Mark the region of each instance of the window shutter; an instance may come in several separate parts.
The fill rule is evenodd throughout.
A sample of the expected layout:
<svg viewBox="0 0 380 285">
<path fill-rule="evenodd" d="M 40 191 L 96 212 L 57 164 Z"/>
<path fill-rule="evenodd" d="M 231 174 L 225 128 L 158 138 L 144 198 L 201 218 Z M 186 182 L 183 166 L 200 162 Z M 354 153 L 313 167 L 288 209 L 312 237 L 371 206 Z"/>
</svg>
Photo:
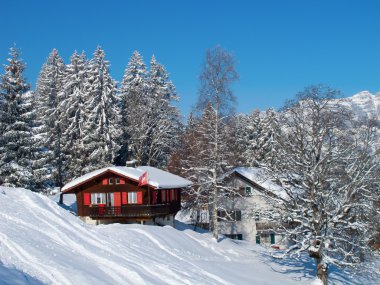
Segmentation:
<svg viewBox="0 0 380 285">
<path fill-rule="evenodd" d="M 142 204 L 142 191 L 138 191 L 137 194 L 137 204 Z"/>
<path fill-rule="evenodd" d="M 122 204 L 127 204 L 127 200 L 128 202 L 127 197 L 127 192 L 122 192 Z"/>
<path fill-rule="evenodd" d="M 91 198 L 90 193 L 84 193 L 84 205 L 88 206 L 89 205 L 91 204 Z"/>
<path fill-rule="evenodd" d="M 102 185 L 107 185 L 108 183 L 108 179 L 107 178 L 103 178 L 102 183 Z"/>
<path fill-rule="evenodd" d="M 235 220 L 237 221 L 241 221 L 241 210 L 237 210 L 236 212 L 235 210 Z"/>
<path fill-rule="evenodd" d="M 125 178 L 120 178 L 120 184 L 125 184 Z"/>
<path fill-rule="evenodd" d="M 114 195 L 114 206 L 121 206 L 121 193 L 119 192 L 115 192 Z"/>
</svg>

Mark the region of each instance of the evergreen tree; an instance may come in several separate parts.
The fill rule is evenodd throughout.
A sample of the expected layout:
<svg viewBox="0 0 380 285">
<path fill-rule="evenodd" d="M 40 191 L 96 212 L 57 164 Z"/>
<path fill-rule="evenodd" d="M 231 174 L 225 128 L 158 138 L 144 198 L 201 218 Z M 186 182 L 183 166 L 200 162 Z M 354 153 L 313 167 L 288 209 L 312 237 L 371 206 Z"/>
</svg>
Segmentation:
<svg viewBox="0 0 380 285">
<path fill-rule="evenodd" d="M 34 190 L 34 185 L 31 161 L 33 151 L 32 134 L 31 130 L 34 109 L 30 99 L 33 93 L 25 94 L 29 89 L 29 84 L 27 84 L 23 74 L 25 69 L 25 65 L 19 57 L 19 50 L 14 47 L 10 48 L 10 58 L 8 58 L 8 65 L 4 65 L 5 73 L 1 75 L 0 80 L 1 107 L 0 112 L 0 178 L 3 185 L 29 188 Z"/>
<path fill-rule="evenodd" d="M 65 180 L 84 175 L 83 170 L 88 163 L 86 155 L 86 151 L 84 143 L 84 134 L 83 130 L 87 120 L 87 115 L 85 105 L 88 99 L 86 96 L 87 94 L 84 87 L 87 74 L 87 63 L 85 53 L 79 54 L 75 51 L 71 58 L 71 62 L 67 66 L 65 76 L 63 83 L 63 88 L 60 93 L 60 97 L 63 98 L 59 108 L 64 111 L 61 117 L 61 125 L 66 125 L 62 138 L 62 148 L 65 164 Z"/>
<path fill-rule="evenodd" d="M 63 186 L 63 166 L 62 143 L 62 136 L 64 125 L 61 125 L 61 116 L 62 111 L 59 107 L 62 99 L 58 95 L 62 89 L 63 85 L 63 81 L 65 74 L 65 66 L 56 49 L 53 49 L 48 58 L 46 63 L 43 66 L 38 79 L 36 90 L 38 114 L 37 119 L 38 133 L 38 137 L 40 141 L 40 149 L 43 150 L 45 158 L 49 166 L 51 175 L 49 179 L 53 185 L 60 187 Z"/>
<path fill-rule="evenodd" d="M 278 137 L 281 132 L 277 117 L 276 112 L 269 108 L 265 113 L 257 110 L 248 115 L 241 114 L 235 117 L 237 133 L 236 134 L 236 141 L 241 163 L 246 166 L 267 166 L 271 167 L 277 162 L 278 142 Z"/>
<path fill-rule="evenodd" d="M 105 59 L 105 52 L 99 47 L 95 50 L 93 59 L 89 62 L 88 69 L 88 74 L 85 79 L 85 92 L 84 96 L 87 100 L 85 103 L 85 111 L 87 118 L 83 126 L 83 145 L 88 159 L 88 163 L 82 171 L 88 172 L 113 163 L 119 148 L 118 140 L 121 134 L 120 125 L 120 115 L 119 102 L 116 96 L 116 83 L 111 77 L 109 73 L 109 63 Z"/>
<path fill-rule="evenodd" d="M 118 158 L 118 164 L 125 165 L 125 161 L 132 158 L 135 159 L 138 165 L 146 164 L 147 142 L 147 135 L 149 123 L 149 115 L 148 111 L 149 101 L 147 97 L 147 91 L 148 87 L 147 80 L 147 71 L 141 55 L 135 50 L 127 66 L 123 77 L 121 89 L 121 114 L 123 130 L 121 149 Z M 129 149 L 131 153 L 129 155 Z"/>
<path fill-rule="evenodd" d="M 163 65 L 156 62 L 155 56 L 152 56 L 148 81 L 148 106 L 147 110 L 149 118 L 148 121 L 149 123 L 147 137 L 147 160 L 146 164 L 159 167 L 163 167 L 167 165 L 169 155 L 173 151 L 176 146 L 180 128 L 180 117 L 178 108 L 172 104 L 179 99 L 176 93 L 174 85 L 169 79 L 169 76 Z"/>
</svg>

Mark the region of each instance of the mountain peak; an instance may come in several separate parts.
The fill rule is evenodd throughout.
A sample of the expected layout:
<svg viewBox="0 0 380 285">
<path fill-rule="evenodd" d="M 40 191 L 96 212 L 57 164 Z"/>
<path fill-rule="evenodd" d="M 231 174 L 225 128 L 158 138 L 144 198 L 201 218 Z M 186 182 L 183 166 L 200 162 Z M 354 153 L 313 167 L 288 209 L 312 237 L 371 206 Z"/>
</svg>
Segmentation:
<svg viewBox="0 0 380 285">
<path fill-rule="evenodd" d="M 362 91 L 350 97 L 344 98 L 344 102 L 349 102 L 350 107 L 357 118 L 363 118 L 380 119 L 380 92 L 376 93 L 375 95 L 368 91 Z"/>
</svg>

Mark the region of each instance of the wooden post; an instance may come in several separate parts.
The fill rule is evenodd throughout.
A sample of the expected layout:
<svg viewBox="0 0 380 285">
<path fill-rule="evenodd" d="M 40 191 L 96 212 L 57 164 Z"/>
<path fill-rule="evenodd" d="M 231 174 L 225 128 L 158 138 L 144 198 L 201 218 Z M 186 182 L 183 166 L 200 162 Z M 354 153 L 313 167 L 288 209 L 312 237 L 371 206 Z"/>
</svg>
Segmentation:
<svg viewBox="0 0 380 285">
<path fill-rule="evenodd" d="M 62 187 L 60 187 L 60 193 L 59 204 L 61 204 L 62 206 L 63 202 L 63 198 Z"/>
<path fill-rule="evenodd" d="M 151 205 L 151 193 L 150 188 L 148 183 L 148 205 Z"/>
</svg>

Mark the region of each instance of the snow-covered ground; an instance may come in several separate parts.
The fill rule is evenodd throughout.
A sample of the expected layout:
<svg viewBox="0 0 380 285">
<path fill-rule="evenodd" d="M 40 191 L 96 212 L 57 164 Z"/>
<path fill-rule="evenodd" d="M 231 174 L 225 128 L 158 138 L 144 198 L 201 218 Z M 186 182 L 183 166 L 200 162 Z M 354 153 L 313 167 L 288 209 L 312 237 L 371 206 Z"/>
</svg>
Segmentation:
<svg viewBox="0 0 380 285">
<path fill-rule="evenodd" d="M 0 187 L 0 284 L 235 284 L 239 285 L 250 284 L 310 284 L 316 281 L 313 277 L 314 271 L 312 264 L 294 260 L 275 260 L 260 246 L 224 239 L 217 244 L 209 233 L 197 233 L 182 226 L 180 231 L 169 227 L 162 227 L 135 225 L 123 225 L 119 224 L 96 226 L 86 225 L 74 215 L 47 197 L 21 189 Z M 337 284 L 347 284 L 347 279 L 336 275 Z M 66 204 L 71 204 L 69 195 Z"/>
</svg>

